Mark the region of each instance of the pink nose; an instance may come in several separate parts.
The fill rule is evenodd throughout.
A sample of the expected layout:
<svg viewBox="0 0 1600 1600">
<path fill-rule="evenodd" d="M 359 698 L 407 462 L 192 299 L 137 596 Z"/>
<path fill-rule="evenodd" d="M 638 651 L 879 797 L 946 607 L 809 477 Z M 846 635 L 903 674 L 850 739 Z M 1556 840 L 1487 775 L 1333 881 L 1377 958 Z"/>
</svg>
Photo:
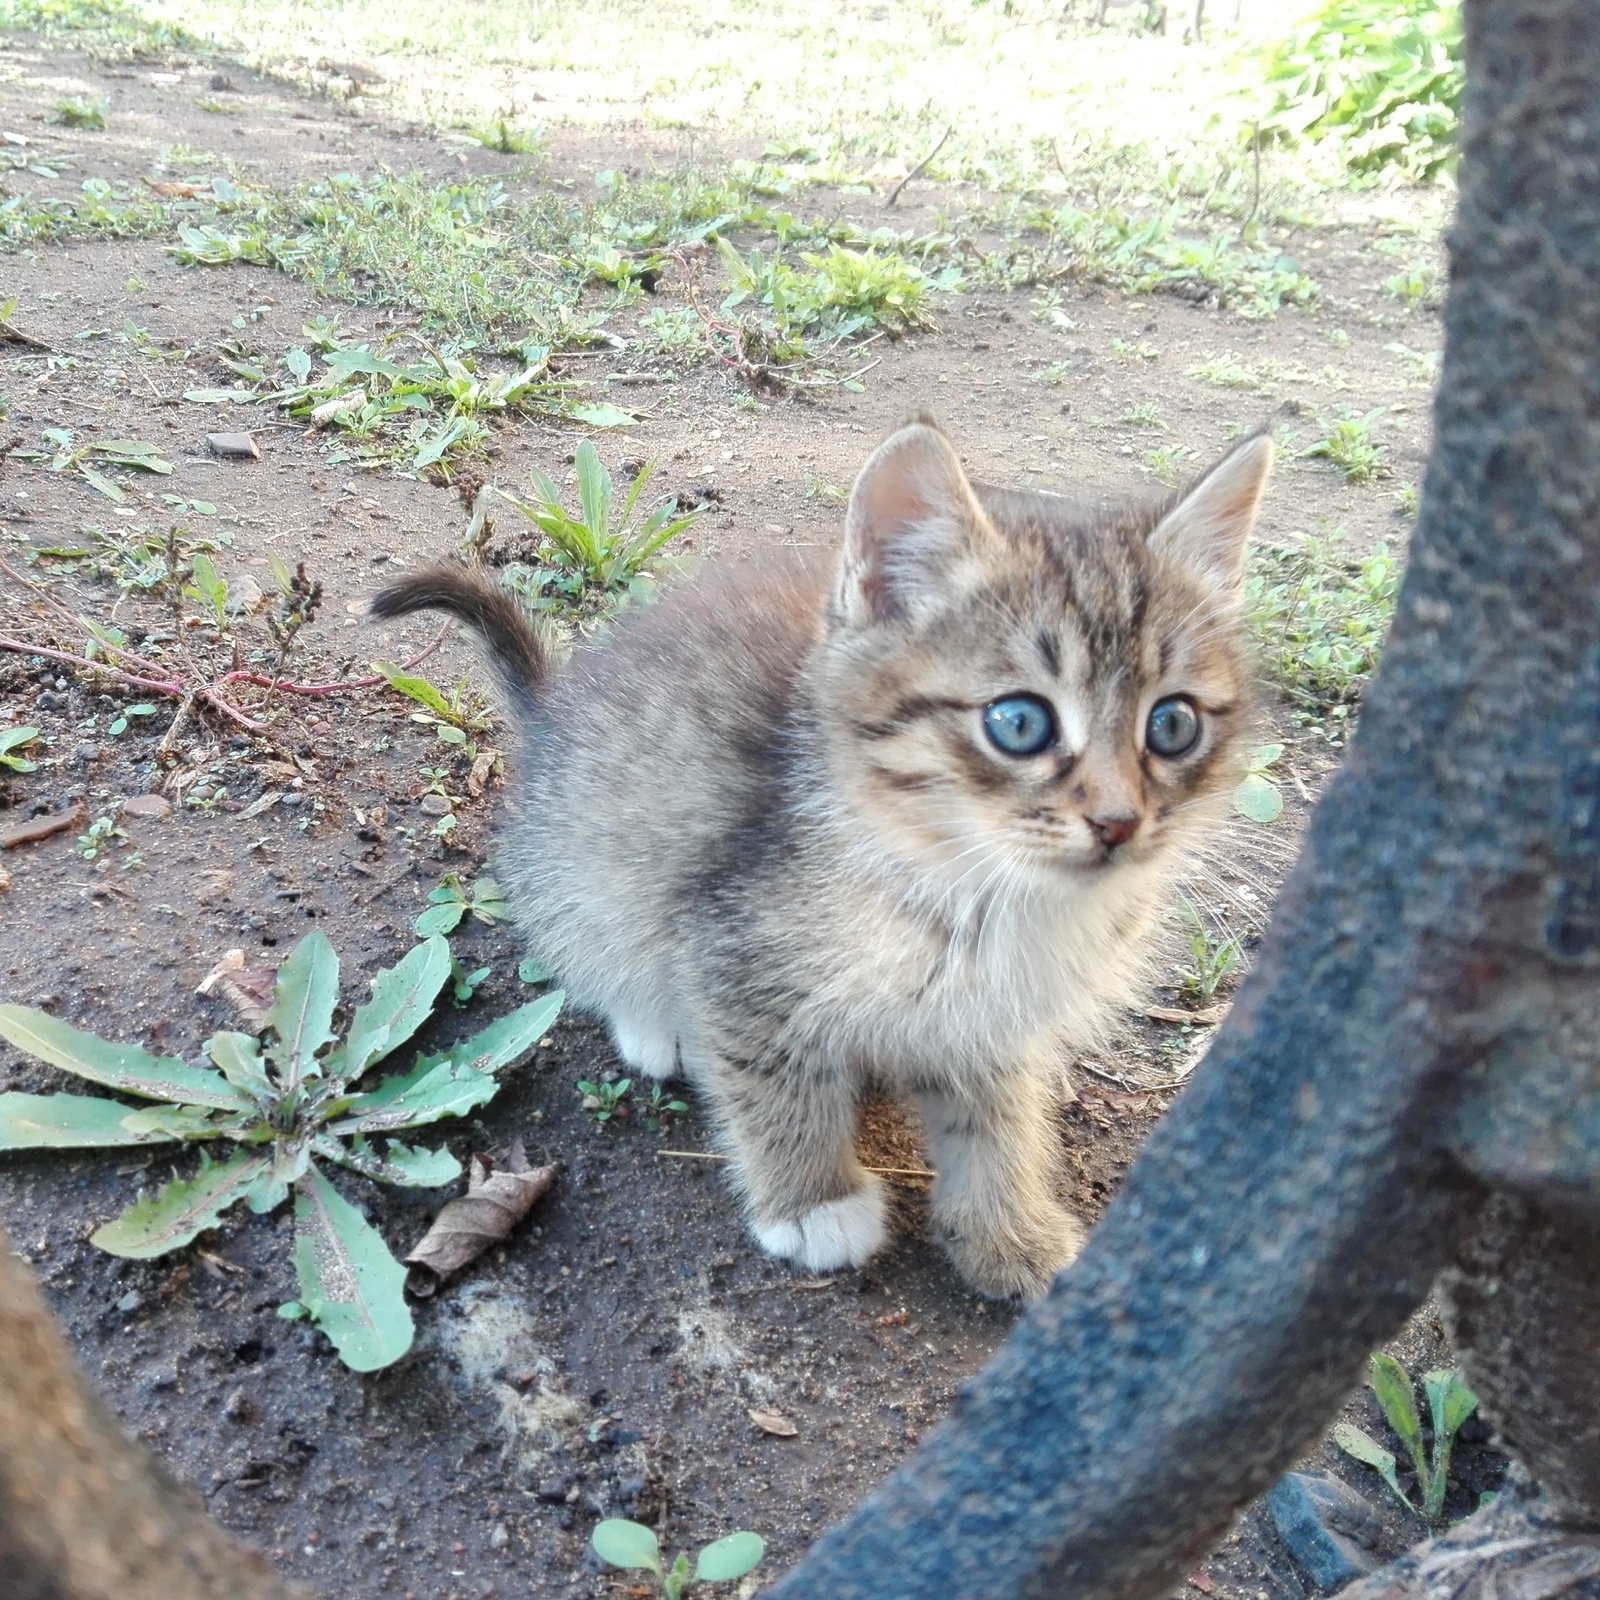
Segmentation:
<svg viewBox="0 0 1600 1600">
<path fill-rule="evenodd" d="M 1085 820 L 1100 844 L 1108 849 L 1112 849 L 1123 844 L 1133 836 L 1138 829 L 1141 819 L 1136 816 L 1123 816 L 1091 817 Z"/>
</svg>

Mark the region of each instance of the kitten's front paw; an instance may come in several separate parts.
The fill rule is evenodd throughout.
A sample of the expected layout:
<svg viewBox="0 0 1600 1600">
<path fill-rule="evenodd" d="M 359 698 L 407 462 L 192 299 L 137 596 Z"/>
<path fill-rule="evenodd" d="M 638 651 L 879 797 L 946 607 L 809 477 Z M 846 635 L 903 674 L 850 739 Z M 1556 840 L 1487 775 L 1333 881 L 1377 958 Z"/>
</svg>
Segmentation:
<svg viewBox="0 0 1600 1600">
<path fill-rule="evenodd" d="M 813 1273 L 863 1266 L 887 1241 L 883 1187 L 874 1177 L 860 1190 L 843 1198 L 817 1205 L 794 1219 L 765 1224 L 752 1223 L 752 1232 L 763 1250 Z"/>
<path fill-rule="evenodd" d="M 998 1231 L 946 1236 L 945 1246 L 955 1267 L 965 1281 L 979 1293 L 994 1299 L 1036 1299 L 1048 1291 L 1057 1273 L 1071 1263 L 1082 1250 L 1086 1233 L 1080 1221 L 1065 1209 L 1053 1208 L 1049 1214 Z"/>
</svg>

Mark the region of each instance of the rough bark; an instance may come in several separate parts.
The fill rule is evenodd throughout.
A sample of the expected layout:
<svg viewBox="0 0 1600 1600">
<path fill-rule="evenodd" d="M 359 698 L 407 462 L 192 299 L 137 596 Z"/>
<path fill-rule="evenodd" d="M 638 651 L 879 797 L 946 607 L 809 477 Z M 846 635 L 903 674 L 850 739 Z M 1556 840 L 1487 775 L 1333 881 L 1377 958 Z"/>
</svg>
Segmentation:
<svg viewBox="0 0 1600 1600">
<path fill-rule="evenodd" d="M 0 1232 L 0 1593 L 8 1600 L 313 1600 L 309 1590 L 281 1581 L 260 1554 L 236 1542 L 143 1450 L 128 1441 L 89 1390 L 29 1275 Z"/>
<path fill-rule="evenodd" d="M 1390 640 L 1350 758 L 1319 810 L 1260 959 L 1194 1082 L 1152 1140 L 1084 1253 L 910 1462 L 773 1591 L 784 1600 L 1044 1596 L 1123 1600 L 1160 1595 L 1329 1422 L 1370 1350 L 1390 1337 L 1469 1237 L 1493 1187 L 1594 1219 L 1600 1158 L 1600 1020 L 1595 972 L 1600 960 L 1600 32 L 1590 0 L 1467 0 L 1468 92 L 1435 450 Z M 1515 1392 L 1480 1360 L 1493 1414 L 1510 1417 Z"/>
</svg>

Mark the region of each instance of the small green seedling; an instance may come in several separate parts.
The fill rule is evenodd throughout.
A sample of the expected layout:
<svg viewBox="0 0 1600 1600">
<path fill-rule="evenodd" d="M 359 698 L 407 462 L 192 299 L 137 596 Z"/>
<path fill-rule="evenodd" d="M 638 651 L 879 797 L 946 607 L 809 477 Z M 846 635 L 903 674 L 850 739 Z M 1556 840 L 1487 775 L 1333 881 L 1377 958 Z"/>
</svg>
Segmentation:
<svg viewBox="0 0 1600 1600">
<path fill-rule="evenodd" d="M 1386 1418 L 1408 1452 L 1416 1478 L 1420 1507 L 1405 1494 L 1398 1481 L 1395 1456 L 1359 1427 L 1343 1422 L 1334 1428 L 1334 1442 L 1351 1457 L 1374 1469 L 1402 1503 L 1436 1524 L 1442 1517 L 1453 1445 L 1459 1430 L 1475 1411 L 1478 1401 L 1458 1370 L 1425 1372 L 1422 1381 L 1429 1406 L 1432 1429 L 1431 1451 L 1425 1454 L 1423 1430 L 1416 1410 L 1413 1380 L 1400 1363 L 1381 1351 L 1371 1357 L 1371 1383 Z"/>
<path fill-rule="evenodd" d="M 552 565 L 541 586 L 579 602 L 588 595 L 636 589 L 666 544 L 696 521 L 699 511 L 678 515 L 676 499 L 665 500 L 646 516 L 638 515 L 642 494 L 655 471 L 655 462 L 647 463 L 633 480 L 619 510 L 614 507 L 614 482 L 590 440 L 584 440 L 575 452 L 580 508 L 576 516 L 562 505 L 559 490 L 546 474 L 535 467 L 531 475 L 537 498 L 532 504 L 514 502 L 543 535 L 543 555 Z"/>
<path fill-rule="evenodd" d="M 1180 912 L 1192 965 L 1178 970 L 1178 974 L 1184 993 L 1194 1000 L 1212 999 L 1239 967 L 1242 959 L 1242 945 L 1237 935 L 1219 940 L 1208 927 L 1197 908 L 1191 902 L 1183 901 Z"/>
<path fill-rule="evenodd" d="M 0 730 L 0 766 L 19 773 L 29 773 L 37 770 L 37 763 L 20 755 L 11 753 L 34 742 L 39 736 L 40 729 L 29 726 L 18 726 Z"/>
<path fill-rule="evenodd" d="M 126 707 L 109 725 L 107 731 L 110 736 L 119 737 L 128 730 L 131 718 L 147 718 L 157 714 L 157 707 L 150 704 L 139 704 Z"/>
<path fill-rule="evenodd" d="M 1327 459 L 1343 471 L 1348 482 L 1362 485 L 1388 473 L 1387 447 L 1374 437 L 1374 424 L 1386 408 L 1378 407 L 1361 414 L 1348 406 L 1339 406 L 1337 417 L 1324 437 L 1300 452 L 1302 457 Z"/>
<path fill-rule="evenodd" d="M 525 984 L 534 985 L 546 983 L 554 977 L 554 970 L 541 962 L 531 957 L 524 959 L 517 967 L 517 978 Z"/>
<path fill-rule="evenodd" d="M 203 1045 L 211 1068 L 101 1039 L 31 1007 L 0 1004 L 0 1038 L 66 1072 L 154 1105 L 77 1094 L 0 1093 L 0 1149 L 76 1149 L 225 1140 L 233 1154 L 216 1162 L 203 1150 L 200 1169 L 134 1204 L 91 1236 L 91 1242 L 115 1256 L 148 1260 L 188 1245 L 241 1199 L 260 1215 L 295 1197 L 295 1264 L 301 1289 L 295 1312 L 317 1322 L 352 1370 L 371 1371 L 390 1365 L 409 1349 L 415 1329 L 402 1292 L 406 1273 L 372 1226 L 326 1177 L 317 1163 L 339 1164 L 364 1177 L 410 1187 L 436 1187 L 460 1177 L 461 1164 L 448 1149 L 411 1148 L 389 1136 L 476 1109 L 496 1095 L 499 1073 L 533 1048 L 559 1014 L 559 991 L 529 1002 L 475 1035 L 366 1090 L 358 1085 L 370 1068 L 409 1040 L 428 1018 L 452 968 L 445 939 L 430 938 L 373 980 L 371 1000 L 355 1010 L 342 1045 L 332 1029 L 339 998 L 339 960 L 325 935 L 315 931 L 297 945 L 276 974 L 272 1003 L 257 1034 L 220 1031 Z"/>
<path fill-rule="evenodd" d="M 452 955 L 450 971 L 454 1004 L 458 1009 L 466 1006 L 471 1000 L 477 988 L 489 977 L 491 970 L 487 965 L 469 972 L 461 961 Z"/>
<path fill-rule="evenodd" d="M 662 1117 L 671 1114 L 686 1114 L 689 1109 L 688 1103 L 676 1098 L 668 1098 L 666 1093 L 658 1083 L 652 1086 L 648 1100 L 644 1104 L 647 1128 L 652 1132 L 659 1131 Z"/>
<path fill-rule="evenodd" d="M 627 1113 L 622 1103 L 631 1090 L 631 1078 L 624 1078 L 611 1083 L 580 1080 L 576 1085 L 578 1092 L 583 1096 L 582 1107 L 593 1114 L 597 1124 L 603 1124 Z"/>
<path fill-rule="evenodd" d="M 592 1547 L 610 1566 L 649 1571 L 654 1577 L 657 1594 L 663 1600 L 681 1600 L 691 1587 L 703 1583 L 728 1582 L 745 1576 L 759 1564 L 765 1553 L 764 1540 L 754 1532 L 740 1531 L 708 1544 L 698 1554 L 691 1574 L 688 1552 L 680 1552 L 669 1568 L 663 1564 L 657 1536 L 650 1528 L 630 1520 L 612 1518 L 597 1523 L 592 1535 Z"/>
<path fill-rule="evenodd" d="M 1259 747 L 1250 756 L 1244 776 L 1234 791 L 1233 807 L 1239 814 L 1256 823 L 1269 824 L 1277 820 L 1283 809 L 1283 799 L 1278 785 L 1267 773 L 1282 755 L 1284 747 L 1280 743 Z"/>
<path fill-rule="evenodd" d="M 477 920 L 489 925 L 509 919 L 511 910 L 496 881 L 488 877 L 479 877 L 469 894 L 456 874 L 449 872 L 428 896 L 430 904 L 416 919 L 414 927 L 419 939 L 452 933 L 469 913 Z"/>
<path fill-rule="evenodd" d="M 111 848 L 114 841 L 128 839 L 126 831 L 116 825 L 111 817 L 103 816 L 94 820 L 89 827 L 75 842 L 75 848 L 86 861 L 94 861 Z"/>
</svg>

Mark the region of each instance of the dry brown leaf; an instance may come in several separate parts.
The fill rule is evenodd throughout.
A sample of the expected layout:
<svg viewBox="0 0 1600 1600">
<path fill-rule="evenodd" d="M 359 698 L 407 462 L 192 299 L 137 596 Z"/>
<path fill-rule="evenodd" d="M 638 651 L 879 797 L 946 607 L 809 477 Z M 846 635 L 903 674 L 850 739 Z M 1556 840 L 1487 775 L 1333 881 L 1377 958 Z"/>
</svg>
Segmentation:
<svg viewBox="0 0 1600 1600">
<path fill-rule="evenodd" d="M 228 1004 L 251 1032 L 260 1033 L 273 1002 L 276 968 L 246 968 L 243 949 L 233 949 L 226 952 L 218 963 L 196 989 L 196 995 L 208 996 L 215 993 Z"/>
<path fill-rule="evenodd" d="M 799 1430 L 796 1424 L 779 1413 L 757 1408 L 748 1408 L 748 1414 L 751 1420 L 760 1431 L 771 1436 L 786 1438 L 797 1436 Z"/>
<path fill-rule="evenodd" d="M 485 791 L 495 766 L 500 758 L 500 753 L 492 749 L 483 749 L 474 760 L 467 779 L 468 792 L 473 798 L 481 797 Z"/>
<path fill-rule="evenodd" d="M 512 1144 L 505 1166 L 497 1168 L 491 1155 L 475 1153 L 468 1164 L 468 1194 L 447 1203 L 417 1246 L 403 1259 L 410 1268 L 406 1288 L 421 1299 L 432 1295 L 446 1279 L 469 1264 L 491 1246 L 504 1241 L 542 1195 L 553 1185 L 558 1169 L 555 1164 L 531 1169 L 521 1141 Z"/>
<path fill-rule="evenodd" d="M 165 198 L 192 199 L 199 193 L 201 186 L 193 183 L 160 181 L 144 176 L 142 180 L 153 192 Z"/>
</svg>

